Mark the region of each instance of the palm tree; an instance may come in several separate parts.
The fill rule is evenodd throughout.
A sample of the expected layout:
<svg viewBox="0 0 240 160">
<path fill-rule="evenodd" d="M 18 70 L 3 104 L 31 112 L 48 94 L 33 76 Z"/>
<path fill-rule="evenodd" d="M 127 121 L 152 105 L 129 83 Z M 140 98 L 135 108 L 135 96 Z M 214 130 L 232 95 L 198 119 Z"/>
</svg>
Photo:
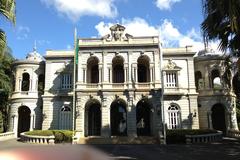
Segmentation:
<svg viewBox="0 0 240 160">
<path fill-rule="evenodd" d="M 238 0 L 202 0 L 203 12 L 204 16 L 204 20 L 201 25 L 206 46 L 209 40 L 218 40 L 220 41 L 219 48 L 220 50 L 225 51 L 229 49 L 232 53 L 236 53 L 239 57 L 240 47 L 240 1 Z"/>
<path fill-rule="evenodd" d="M 7 127 L 7 123 L 8 101 L 9 95 L 12 89 L 12 77 L 11 66 L 13 59 L 13 58 L 10 53 L 7 47 L 6 42 L 6 38 L 5 33 L 1 28 L 0 31 L 0 120 L 3 124 L 3 130 L 0 123 L 0 131 L 6 131 Z M 15 24 L 16 19 L 15 8 L 15 4 L 16 4 L 15 0 L 0 0 L 0 14 L 8 20 L 14 24 Z"/>
<path fill-rule="evenodd" d="M 15 0 L 0 0 L 0 14 L 14 24 L 15 24 L 16 20 L 16 16 L 15 12 L 16 14 L 15 6 L 16 4 Z M 4 53 L 4 51 L 6 48 L 6 38 L 5 33 L 1 28 L 0 31 L 0 58 L 2 58 Z"/>
</svg>

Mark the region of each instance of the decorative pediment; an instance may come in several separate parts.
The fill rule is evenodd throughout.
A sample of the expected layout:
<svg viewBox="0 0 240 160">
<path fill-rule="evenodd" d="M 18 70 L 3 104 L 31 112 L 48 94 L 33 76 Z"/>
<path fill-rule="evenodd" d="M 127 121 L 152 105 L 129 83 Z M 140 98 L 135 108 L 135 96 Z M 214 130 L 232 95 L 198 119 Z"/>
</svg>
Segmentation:
<svg viewBox="0 0 240 160">
<path fill-rule="evenodd" d="M 122 41 L 127 40 L 131 38 L 133 38 L 133 36 L 127 33 L 124 36 L 125 27 L 119 24 L 116 24 L 111 27 L 110 28 L 111 34 L 108 34 L 101 38 L 107 41 Z"/>
<path fill-rule="evenodd" d="M 56 70 L 55 74 L 59 74 L 64 72 L 65 73 L 71 73 L 73 69 L 73 65 L 68 62 L 65 62 L 63 66 L 57 70 Z"/>
<path fill-rule="evenodd" d="M 182 68 L 176 65 L 177 64 L 173 62 L 172 59 L 169 59 L 167 65 L 164 66 L 163 70 L 176 70 L 177 71 L 182 69 Z"/>
</svg>

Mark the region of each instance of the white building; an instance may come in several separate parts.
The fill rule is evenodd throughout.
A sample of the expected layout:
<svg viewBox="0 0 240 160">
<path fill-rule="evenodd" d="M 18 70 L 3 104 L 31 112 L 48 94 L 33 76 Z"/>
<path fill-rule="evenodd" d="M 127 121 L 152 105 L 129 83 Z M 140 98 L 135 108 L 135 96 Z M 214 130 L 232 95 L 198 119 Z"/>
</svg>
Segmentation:
<svg viewBox="0 0 240 160">
<path fill-rule="evenodd" d="M 208 63 L 208 58 L 194 58 L 195 52 L 192 51 L 191 47 L 181 48 L 171 48 L 167 49 L 161 48 L 158 36 L 152 37 L 134 37 L 124 32 L 125 28 L 117 24 L 110 28 L 111 33 L 101 38 L 95 38 L 85 39 L 79 38 L 77 42 L 78 54 L 74 57 L 74 51 L 46 51 L 45 60 L 41 62 L 33 57 L 39 57 L 35 50 L 26 60 L 15 62 L 14 66 L 16 78 L 15 85 L 15 91 L 12 96 L 11 112 L 9 122 L 10 127 L 16 134 L 25 131 L 35 129 L 74 129 L 82 139 L 89 137 L 100 137 L 109 139 L 115 137 L 139 137 L 144 136 L 157 137 L 162 130 L 164 120 L 169 129 L 174 129 L 183 128 L 187 129 L 212 128 L 225 131 L 228 129 L 237 129 L 235 107 L 235 96 L 232 91 L 231 87 L 214 89 L 210 87 L 208 80 L 210 76 L 203 68 L 212 68 L 212 65 L 218 66 L 224 60 L 220 58 Z M 211 109 L 214 104 L 221 104 L 223 107 L 223 114 L 216 114 L 225 117 L 222 125 L 215 125 L 216 117 L 214 109 Z M 37 85 L 40 80 L 40 75 L 45 76 L 45 86 L 43 94 L 37 90 Z M 195 71 L 200 71 L 202 75 L 202 79 L 195 81 Z M 20 85 L 29 81 L 29 87 L 24 91 Z M 74 62 L 77 58 L 76 71 L 76 81 L 74 81 Z M 199 85 L 202 81 L 206 82 L 205 87 L 200 89 Z M 163 91 L 164 89 L 163 103 L 161 103 Z M 227 92 L 228 95 L 220 94 Z M 28 74 L 27 79 L 24 73 Z M 74 83 L 76 87 L 74 92 L 74 88 Z"/>
</svg>

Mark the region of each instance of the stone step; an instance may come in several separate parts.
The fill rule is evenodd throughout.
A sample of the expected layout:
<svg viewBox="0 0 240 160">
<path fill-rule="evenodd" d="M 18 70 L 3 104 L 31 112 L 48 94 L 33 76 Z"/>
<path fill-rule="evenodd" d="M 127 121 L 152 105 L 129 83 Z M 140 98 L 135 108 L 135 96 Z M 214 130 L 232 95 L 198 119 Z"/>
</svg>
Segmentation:
<svg viewBox="0 0 240 160">
<path fill-rule="evenodd" d="M 128 137 L 113 137 L 109 138 L 99 137 L 88 137 L 80 138 L 77 144 L 159 144 L 159 140 L 155 137 L 149 137 L 146 136 L 142 137 L 138 137 L 134 138 Z"/>
</svg>

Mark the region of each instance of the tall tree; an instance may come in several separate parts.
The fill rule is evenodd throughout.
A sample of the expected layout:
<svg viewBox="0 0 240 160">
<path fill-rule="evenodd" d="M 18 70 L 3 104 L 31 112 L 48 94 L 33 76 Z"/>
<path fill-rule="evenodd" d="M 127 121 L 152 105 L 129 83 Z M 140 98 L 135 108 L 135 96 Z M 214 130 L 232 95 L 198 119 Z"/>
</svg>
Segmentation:
<svg viewBox="0 0 240 160">
<path fill-rule="evenodd" d="M 218 40 L 220 41 L 219 48 L 223 51 L 225 51 L 229 49 L 231 52 L 240 56 L 240 5 L 240 1 L 238 0 L 202 0 L 203 12 L 204 16 L 204 20 L 201 25 L 205 42 L 207 44 L 209 40 Z"/>
</svg>

